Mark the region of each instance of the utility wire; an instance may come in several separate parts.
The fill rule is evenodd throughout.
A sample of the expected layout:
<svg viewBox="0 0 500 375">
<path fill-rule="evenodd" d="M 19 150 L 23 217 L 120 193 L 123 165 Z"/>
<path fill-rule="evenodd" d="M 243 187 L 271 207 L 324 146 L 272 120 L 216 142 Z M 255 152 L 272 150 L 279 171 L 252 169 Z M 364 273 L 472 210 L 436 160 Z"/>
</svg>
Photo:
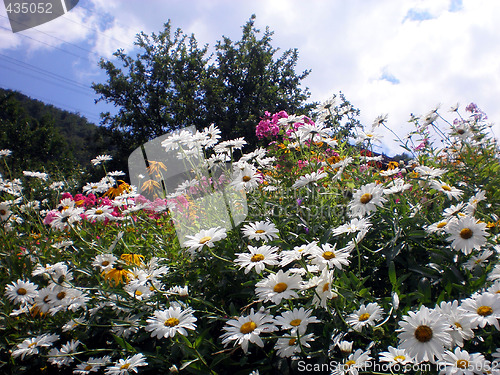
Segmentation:
<svg viewBox="0 0 500 375">
<path fill-rule="evenodd" d="M 37 72 L 46 76 L 54 78 L 82 89 L 86 90 L 90 90 L 92 88 L 79 82 L 63 76 L 49 71 L 38 67 L 15 58 L 10 57 L 6 55 L 0 53 L 0 59 L 3 59 L 10 63 L 14 64 L 17 67 L 21 66 L 21 67 Z"/>
</svg>

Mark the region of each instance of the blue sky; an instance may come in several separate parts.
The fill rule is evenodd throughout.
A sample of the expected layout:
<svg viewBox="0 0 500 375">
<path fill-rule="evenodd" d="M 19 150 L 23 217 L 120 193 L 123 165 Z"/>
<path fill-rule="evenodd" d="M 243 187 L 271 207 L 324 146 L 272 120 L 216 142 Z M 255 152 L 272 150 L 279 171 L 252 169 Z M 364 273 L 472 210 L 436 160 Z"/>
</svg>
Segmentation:
<svg viewBox="0 0 500 375">
<path fill-rule="evenodd" d="M 255 13 L 257 17 L 256 26 L 262 30 L 267 26 L 274 31 L 273 45 L 282 49 L 299 48 L 299 70 L 312 69 L 311 73 L 304 83 L 311 91 L 313 100 L 321 101 L 340 91 L 361 111 L 361 120 L 367 127 L 379 114 L 388 114 L 388 125 L 402 137 L 411 129 L 407 122 L 411 113 L 422 116 L 439 104 L 443 113 L 448 115 L 447 109 L 458 102 L 463 108 L 472 101 L 487 113 L 494 125 L 493 132 L 500 137 L 500 55 L 498 51 L 500 35 L 496 17 L 500 12 L 500 2 L 496 0 L 314 0 L 306 1 L 286 0 L 80 0 L 79 4 L 64 16 L 32 29 L 15 34 L 11 31 L 5 8 L 0 4 L 0 86 L 20 91 L 32 97 L 85 116 L 92 122 L 99 123 L 99 112 L 114 109 L 94 102 L 97 97 L 90 87 L 92 82 L 104 82 L 107 78 L 97 66 L 98 58 L 112 59 L 112 53 L 120 47 L 135 55 L 133 43 L 137 32 L 159 32 L 168 19 L 187 34 L 194 33 L 199 43 L 212 45 L 224 35 L 236 40 L 241 37 L 241 26 Z M 402 152 L 389 133 L 385 133 L 383 151 L 393 154 Z"/>
</svg>

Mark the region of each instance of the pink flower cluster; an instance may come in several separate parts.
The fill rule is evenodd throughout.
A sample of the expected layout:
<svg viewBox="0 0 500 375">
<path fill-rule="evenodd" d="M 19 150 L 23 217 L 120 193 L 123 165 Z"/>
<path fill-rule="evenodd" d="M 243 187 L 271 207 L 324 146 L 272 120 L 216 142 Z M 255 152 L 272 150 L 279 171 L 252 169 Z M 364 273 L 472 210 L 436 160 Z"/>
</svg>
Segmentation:
<svg viewBox="0 0 500 375">
<path fill-rule="evenodd" d="M 278 134 L 280 129 L 279 130 L 278 120 L 282 118 L 287 118 L 288 114 L 284 111 L 281 111 L 272 115 L 267 110 L 259 123 L 256 128 L 256 134 L 259 140 L 264 138 L 273 137 L 275 138 Z"/>
</svg>

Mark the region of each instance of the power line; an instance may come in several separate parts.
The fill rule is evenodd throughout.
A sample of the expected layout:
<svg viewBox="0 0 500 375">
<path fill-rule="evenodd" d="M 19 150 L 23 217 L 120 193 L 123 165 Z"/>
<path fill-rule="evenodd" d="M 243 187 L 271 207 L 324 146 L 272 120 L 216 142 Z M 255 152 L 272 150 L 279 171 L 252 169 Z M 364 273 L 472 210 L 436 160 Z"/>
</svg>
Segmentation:
<svg viewBox="0 0 500 375">
<path fill-rule="evenodd" d="M 3 65 L 0 64 L 0 66 L 11 71 L 18 73 L 25 76 L 29 76 L 31 77 L 45 82 L 74 92 L 83 95 L 90 97 L 94 97 L 88 92 L 86 92 L 78 88 L 76 88 L 64 83 L 55 81 L 50 79 L 35 75 L 20 70 L 15 68 Z"/>
<path fill-rule="evenodd" d="M 20 65 L 27 69 L 40 73 L 46 76 L 50 76 L 66 82 L 77 87 L 87 90 L 91 88 L 90 87 L 79 82 L 63 76 L 49 71 L 36 66 L 0 53 L 0 58 L 2 58 L 13 64 Z"/>
</svg>

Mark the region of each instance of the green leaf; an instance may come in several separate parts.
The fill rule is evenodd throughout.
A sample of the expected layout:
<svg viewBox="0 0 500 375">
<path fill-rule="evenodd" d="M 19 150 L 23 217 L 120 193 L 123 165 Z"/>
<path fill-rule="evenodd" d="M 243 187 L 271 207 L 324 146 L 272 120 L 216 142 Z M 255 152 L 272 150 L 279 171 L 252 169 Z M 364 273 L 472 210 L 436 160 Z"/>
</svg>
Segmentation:
<svg viewBox="0 0 500 375">
<path fill-rule="evenodd" d="M 116 335 L 113 335 L 113 337 L 116 343 L 124 349 L 129 352 L 137 353 L 135 352 L 137 352 L 135 348 L 128 342 L 124 339 Z"/>
</svg>

